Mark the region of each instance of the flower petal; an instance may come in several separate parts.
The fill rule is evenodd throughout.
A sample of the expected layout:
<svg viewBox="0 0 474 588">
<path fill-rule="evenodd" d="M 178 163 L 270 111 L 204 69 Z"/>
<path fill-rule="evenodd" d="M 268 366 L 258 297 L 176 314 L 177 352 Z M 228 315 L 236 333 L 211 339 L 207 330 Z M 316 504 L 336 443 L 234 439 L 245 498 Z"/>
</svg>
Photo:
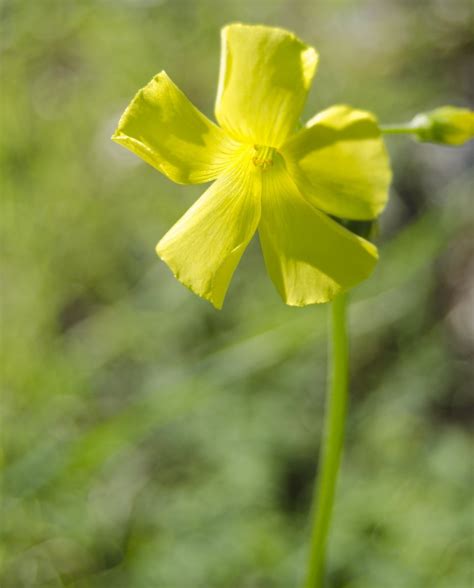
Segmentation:
<svg viewBox="0 0 474 588">
<path fill-rule="evenodd" d="M 306 45 L 291 33 L 283 29 L 264 26 L 251 26 L 233 23 L 222 30 L 222 48 L 219 83 L 216 104 L 216 117 L 220 125 L 238 140 L 277 148 L 294 129 L 302 109 L 317 65 L 318 55 L 314 49 Z"/>
<path fill-rule="evenodd" d="M 260 196 L 261 185 L 257 168 L 252 164 L 247 154 L 242 158 L 215 182 L 158 243 L 156 250 L 161 259 L 169 266 L 176 278 L 198 295 L 208 300 L 217 308 L 221 308 L 232 276 L 245 249 L 255 232 L 259 222 L 261 209 Z"/>
<path fill-rule="evenodd" d="M 281 150 L 291 173 L 301 192 L 315 207 L 342 218 L 362 220 L 375 218 L 384 208 L 388 198 L 388 190 L 391 178 L 390 164 L 376 119 L 371 113 L 353 109 L 347 106 L 334 106 L 320 113 L 308 122 L 306 127 L 290 138 Z"/>
<path fill-rule="evenodd" d="M 309 204 L 301 195 L 286 169 L 282 158 L 277 157 L 271 170 L 263 175 L 262 192 L 262 216 L 259 228 L 259 234 L 268 271 L 281 296 L 286 303 L 293 306 L 303 306 L 308 304 L 327 302 L 340 292 L 350 288 L 369 276 L 377 260 L 377 250 L 375 246 L 347 230 Z"/>
<path fill-rule="evenodd" d="M 223 131 L 208 119 L 196 108 L 163 71 L 153 78 L 149 84 L 139 91 L 121 117 L 116 131 L 112 139 L 132 151 L 172 180 L 179 183 L 200 183 L 215 179 L 226 165 L 231 142 L 225 135 Z"/>
</svg>

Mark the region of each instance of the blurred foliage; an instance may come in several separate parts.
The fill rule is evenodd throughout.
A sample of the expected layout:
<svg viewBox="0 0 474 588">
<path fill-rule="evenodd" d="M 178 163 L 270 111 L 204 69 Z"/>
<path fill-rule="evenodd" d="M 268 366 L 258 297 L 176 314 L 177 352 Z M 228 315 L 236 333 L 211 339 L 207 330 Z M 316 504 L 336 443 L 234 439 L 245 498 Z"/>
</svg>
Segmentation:
<svg viewBox="0 0 474 588">
<path fill-rule="evenodd" d="M 220 26 L 234 20 L 286 26 L 321 51 L 321 65 L 304 114 L 341 102 L 375 111 L 385 123 L 405 122 L 418 112 L 444 104 L 473 104 L 473 10 L 471 0 L 340 0 L 315 2 L 294 0 L 3 0 L 1 35 L 2 293 L 2 436 L 4 464 L 1 533 L 1 585 L 5 588 L 49 587 L 98 588 L 289 588 L 301 579 L 306 552 L 309 498 L 314 478 L 323 407 L 326 353 L 326 306 L 292 310 L 281 303 L 265 272 L 257 242 L 246 253 L 220 314 L 178 284 L 154 255 L 154 244 L 203 189 L 176 186 L 108 140 L 121 112 L 137 89 L 163 68 L 204 112 L 211 115 L 217 80 Z M 472 143 L 459 149 L 417 144 L 404 136 L 387 138 L 396 171 L 391 202 L 381 221 L 381 260 L 375 276 L 354 293 L 352 311 L 352 394 L 346 449 L 330 545 L 329 584 L 332 588 L 465 588 L 472 582 L 472 407 L 469 402 L 474 350 L 473 273 Z"/>
</svg>

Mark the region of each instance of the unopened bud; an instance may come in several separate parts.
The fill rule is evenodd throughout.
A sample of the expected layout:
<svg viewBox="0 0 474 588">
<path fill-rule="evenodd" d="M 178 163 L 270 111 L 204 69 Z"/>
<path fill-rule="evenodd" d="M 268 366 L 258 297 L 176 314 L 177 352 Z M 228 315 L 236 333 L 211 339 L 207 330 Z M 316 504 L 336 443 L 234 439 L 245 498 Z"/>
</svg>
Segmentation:
<svg viewBox="0 0 474 588">
<path fill-rule="evenodd" d="M 460 145 L 474 138 L 474 112 L 468 109 L 449 106 L 444 106 L 431 111 L 415 116 L 411 124 L 414 132 L 420 141 L 438 143 L 450 145 Z"/>
</svg>

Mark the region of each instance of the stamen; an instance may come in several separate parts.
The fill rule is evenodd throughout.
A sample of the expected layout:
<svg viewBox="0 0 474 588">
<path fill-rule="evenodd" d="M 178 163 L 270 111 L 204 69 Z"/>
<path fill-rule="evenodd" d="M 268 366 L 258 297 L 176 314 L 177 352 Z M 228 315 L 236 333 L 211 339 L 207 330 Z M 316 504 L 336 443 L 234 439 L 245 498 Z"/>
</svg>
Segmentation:
<svg viewBox="0 0 474 588">
<path fill-rule="evenodd" d="M 258 167 L 260 167 L 264 170 L 273 165 L 273 157 L 275 149 L 271 147 L 259 145 L 254 145 L 255 154 L 252 159 L 253 164 Z"/>
</svg>

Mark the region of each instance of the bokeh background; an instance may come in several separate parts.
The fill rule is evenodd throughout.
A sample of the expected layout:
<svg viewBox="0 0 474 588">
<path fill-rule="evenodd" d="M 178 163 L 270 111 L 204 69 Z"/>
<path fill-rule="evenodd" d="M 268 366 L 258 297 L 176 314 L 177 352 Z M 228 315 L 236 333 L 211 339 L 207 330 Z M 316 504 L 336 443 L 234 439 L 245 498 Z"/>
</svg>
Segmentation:
<svg viewBox="0 0 474 588">
<path fill-rule="evenodd" d="M 110 140 L 117 119 L 137 90 L 163 68 L 205 114 L 212 116 L 219 59 L 219 27 L 236 20 L 285 26 L 320 50 L 320 69 L 304 113 L 307 117 L 336 102 L 373 110 L 384 123 L 404 122 L 418 112 L 445 104 L 473 107 L 474 20 L 471 0 L 339 0 L 314 2 L 294 0 L 2 0 L 1 33 L 2 293 L 2 410 L 3 482 L 0 584 L 5 588 L 288 588 L 300 584 L 306 555 L 309 501 L 316 470 L 324 401 L 327 307 L 291 308 L 283 306 L 265 272 L 258 242 L 252 244 L 237 271 L 221 313 L 177 283 L 153 252 L 157 240 L 202 192 L 202 187 L 178 187 Z M 352 388 L 346 447 L 329 550 L 329 588 L 466 588 L 472 585 L 472 407 L 468 400 L 473 381 L 473 144 L 456 149 L 418 143 L 404 136 L 387 138 L 395 174 L 390 203 L 380 222 L 381 261 L 373 278 L 352 293 Z"/>
</svg>

